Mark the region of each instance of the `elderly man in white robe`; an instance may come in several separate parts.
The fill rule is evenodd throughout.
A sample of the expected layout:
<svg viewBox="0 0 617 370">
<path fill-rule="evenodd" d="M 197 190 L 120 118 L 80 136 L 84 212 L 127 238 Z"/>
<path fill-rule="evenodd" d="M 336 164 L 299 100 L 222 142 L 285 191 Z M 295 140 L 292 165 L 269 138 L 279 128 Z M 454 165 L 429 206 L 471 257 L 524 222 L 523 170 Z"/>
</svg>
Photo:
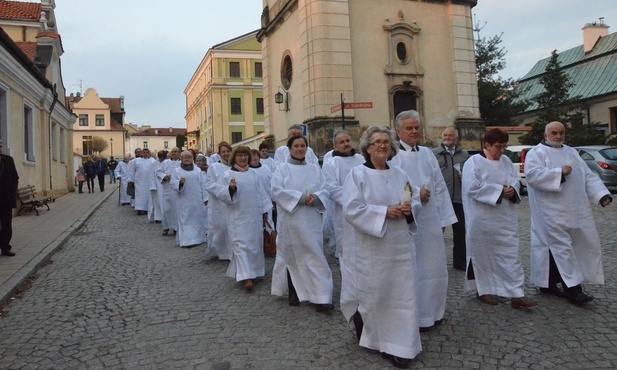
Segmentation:
<svg viewBox="0 0 617 370">
<path fill-rule="evenodd" d="M 207 238 L 208 246 L 204 254 L 205 259 L 217 256 L 219 260 L 228 261 L 231 259 L 231 249 L 229 241 L 226 221 L 227 209 L 227 205 L 216 197 L 216 188 L 218 180 L 230 167 L 228 162 L 232 152 L 232 146 L 226 142 L 220 142 L 218 148 L 218 152 L 220 156 L 220 161 L 209 165 L 206 177 L 206 188 L 210 195 L 210 199 L 208 205 L 208 234 Z"/>
<path fill-rule="evenodd" d="M 152 178 L 154 171 L 154 159 L 151 158 L 149 149 L 142 149 L 140 158 L 135 158 L 132 162 L 130 177 L 129 181 L 133 182 L 135 187 L 135 209 L 138 215 L 146 215 L 149 211 L 151 207 L 150 196 L 150 192 L 152 185 Z"/>
<path fill-rule="evenodd" d="M 488 129 L 484 136 L 484 147 L 482 152 L 469 158 L 463 170 L 462 193 L 463 206 L 467 223 L 466 245 L 467 249 L 467 266 L 465 284 L 465 291 L 476 290 L 480 301 L 489 305 L 498 305 L 494 295 L 511 298 L 511 308 L 531 308 L 537 304 L 524 296 L 524 272 L 519 257 L 519 234 L 516 205 L 520 203 L 519 188 L 520 184 L 511 161 L 507 156 L 502 155 L 507 147 L 508 134 L 501 129 Z"/>
<path fill-rule="evenodd" d="M 226 275 L 233 278 L 238 282 L 242 282 L 246 293 L 251 292 L 256 279 L 265 276 L 265 258 L 263 250 L 263 220 L 267 217 L 267 213 L 273 206 L 270 198 L 262 187 L 258 173 L 249 167 L 250 155 L 250 149 L 245 146 L 238 146 L 233 151 L 230 158 L 231 168 L 219 176 L 216 184 L 210 184 L 209 187 L 212 199 L 216 198 L 227 206 L 226 219 L 229 240 L 231 248 L 231 258 Z"/>
<path fill-rule="evenodd" d="M 353 321 L 360 346 L 379 351 L 383 358 L 390 360 L 395 367 L 408 368 L 410 362 L 421 350 L 418 315 L 418 302 L 416 276 L 415 247 L 410 231 L 415 229 L 415 219 L 421 208 L 418 188 L 414 186 L 408 176 L 402 169 L 386 164 L 397 151 L 394 134 L 386 127 L 370 126 L 361 139 L 360 149 L 366 162 L 362 165 L 352 168 L 343 185 L 344 192 L 343 209 L 347 223 L 345 227 L 341 267 L 342 278 L 341 291 L 341 308 L 348 322 Z"/>
<path fill-rule="evenodd" d="M 161 208 L 162 208 L 162 235 L 169 235 L 170 230 L 172 231 L 174 236 L 177 232 L 178 226 L 177 215 L 175 206 L 177 194 L 171 186 L 171 177 L 175 169 L 180 167 L 180 156 L 181 152 L 178 147 L 173 147 L 170 152 L 170 157 L 162 162 L 156 173 L 157 180 L 162 186 L 163 200 Z"/>
<path fill-rule="evenodd" d="M 574 149 L 564 144 L 566 131 L 564 125 L 559 122 L 551 122 L 545 126 L 544 140 L 527 153 L 525 167 L 531 212 L 531 277 L 534 284 L 539 287 L 541 292 L 566 298 L 571 303 L 579 305 L 592 301 L 593 297 L 583 292 L 581 283 L 603 284 L 604 280 L 600 240 L 595 226 L 590 202 L 604 207 L 612 203 L 612 197 L 598 176 L 592 172 Z"/>
<path fill-rule="evenodd" d="M 332 220 L 333 228 L 330 237 L 336 239 L 335 246 L 336 246 L 335 255 L 339 259 L 342 252 L 343 240 L 343 230 L 345 221 L 342 207 L 344 191 L 343 184 L 348 174 L 352 168 L 364 163 L 364 158 L 353 149 L 350 135 L 345 131 L 337 131 L 334 136 L 334 149 L 331 157 L 328 161 L 324 163 L 322 170 L 324 187 L 328 190 L 329 194 L 330 202 L 332 206 Z"/>
<path fill-rule="evenodd" d="M 181 153 L 181 165 L 173 171 L 170 183 L 172 188 L 177 194 L 175 208 L 177 213 L 178 227 L 176 238 L 176 245 L 180 247 L 192 247 L 197 246 L 206 241 L 206 235 L 203 223 L 206 210 L 204 206 L 208 199 L 204 188 L 202 179 L 203 173 L 193 162 L 193 154 L 187 150 Z"/>
<path fill-rule="evenodd" d="M 308 301 L 313 304 L 318 312 L 329 311 L 335 307 L 332 305 L 333 285 L 332 273 L 323 252 L 322 214 L 325 210 L 324 201 L 328 197 L 327 190 L 323 189 L 321 170 L 318 165 L 306 163 L 305 157 L 308 146 L 305 136 L 298 135 L 290 138 L 287 143 L 291 155 L 287 162 L 277 165 L 272 180 L 272 197 L 278 208 L 278 221 L 277 254 L 273 271 L 271 294 L 281 296 L 288 292 L 288 301 L 290 306 L 297 306 L 303 301 Z M 287 274 L 281 273 L 283 266 Z M 285 275 L 287 275 L 287 286 L 285 286 Z"/>
<path fill-rule="evenodd" d="M 400 150 L 389 164 L 402 168 L 416 185 L 421 186 L 420 197 L 423 206 L 418 220 L 416 220 L 417 232 L 412 235 L 416 248 L 416 260 L 420 331 L 427 331 L 436 324 L 440 324 L 445 314 L 448 283 L 447 261 L 443 234 L 445 227 L 451 225 L 457 221 L 447 188 L 437 160 L 431 149 L 418 145 L 421 139 L 421 118 L 418 112 L 410 110 L 399 113 L 395 120 L 395 129 L 400 141 Z"/>
<path fill-rule="evenodd" d="M 151 176 L 150 197 L 150 202 L 151 206 L 148 215 L 148 219 L 156 223 L 161 223 L 163 211 L 162 210 L 162 195 L 163 189 L 162 185 L 158 180 L 157 173 L 160 168 L 162 163 L 166 158 L 167 153 L 164 151 L 157 151 L 156 154 L 157 159 L 153 158 L 153 171 Z"/>
<path fill-rule="evenodd" d="M 286 163 L 290 155 L 290 149 L 284 145 L 276 149 L 274 157 L 274 168 L 280 163 Z M 288 139 L 295 136 L 303 136 L 303 131 L 301 125 L 297 124 L 293 124 L 288 129 Z M 307 147 L 307 153 L 306 151 L 305 161 L 310 164 L 314 164 L 319 165 L 319 161 L 313 150 L 309 147 Z"/>
<path fill-rule="evenodd" d="M 116 168 L 115 175 L 118 180 L 119 180 L 120 184 L 120 203 L 122 206 L 130 204 L 131 198 L 127 193 L 128 177 L 128 164 L 130 160 L 130 154 L 126 154 L 123 159 L 123 161 L 119 162 Z"/>
</svg>

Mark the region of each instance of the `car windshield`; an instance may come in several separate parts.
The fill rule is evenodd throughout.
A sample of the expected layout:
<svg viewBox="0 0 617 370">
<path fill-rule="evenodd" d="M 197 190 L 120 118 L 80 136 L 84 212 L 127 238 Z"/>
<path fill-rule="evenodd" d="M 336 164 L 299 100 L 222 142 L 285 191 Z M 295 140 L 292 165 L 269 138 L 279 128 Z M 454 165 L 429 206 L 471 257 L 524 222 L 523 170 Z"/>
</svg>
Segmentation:
<svg viewBox="0 0 617 370">
<path fill-rule="evenodd" d="M 609 160 L 617 160 L 617 148 L 608 148 L 599 151 L 601 155 L 605 158 Z"/>
</svg>

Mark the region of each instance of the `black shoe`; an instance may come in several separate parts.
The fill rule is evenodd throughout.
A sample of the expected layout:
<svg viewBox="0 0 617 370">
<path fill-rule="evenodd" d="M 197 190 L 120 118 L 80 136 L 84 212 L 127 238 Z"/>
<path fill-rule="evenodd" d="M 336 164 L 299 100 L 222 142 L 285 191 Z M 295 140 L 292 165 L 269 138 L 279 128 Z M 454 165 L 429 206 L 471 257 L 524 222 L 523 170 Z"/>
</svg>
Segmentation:
<svg viewBox="0 0 617 370">
<path fill-rule="evenodd" d="M 429 326 L 431 327 L 420 327 L 419 330 L 420 333 L 425 333 L 431 330 L 434 326 Z"/>
<path fill-rule="evenodd" d="M 164 229 L 162 233 L 163 237 L 164 236 L 168 235 L 169 231 L 169 229 Z"/>
<path fill-rule="evenodd" d="M 173 230 L 173 236 L 176 236 L 177 234 L 177 230 Z"/>
<path fill-rule="evenodd" d="M 332 304 L 315 304 L 316 312 L 324 312 L 333 310 L 336 307 Z"/>
<path fill-rule="evenodd" d="M 566 297 L 565 296 L 564 292 L 559 289 L 558 287 L 554 286 L 555 287 L 545 288 L 539 288 L 539 290 L 541 293 L 553 295 L 562 298 Z"/>
<path fill-rule="evenodd" d="M 570 297 L 566 297 L 569 302 L 575 304 L 580 305 L 592 301 L 594 298 L 591 296 L 586 295 L 583 291 L 579 292 L 574 296 Z"/>
<path fill-rule="evenodd" d="M 403 358 L 391 355 L 384 352 L 381 352 L 381 356 L 385 359 L 389 359 L 394 367 L 399 368 L 409 368 L 410 359 Z"/>
<path fill-rule="evenodd" d="M 296 291 L 290 276 L 289 272 L 287 272 L 288 286 L 289 293 L 288 294 L 288 302 L 290 306 L 299 306 L 300 304 L 299 298 Z"/>
<path fill-rule="evenodd" d="M 16 255 L 14 252 L 8 251 L 2 251 L 1 254 L 3 256 L 12 257 Z"/>
</svg>

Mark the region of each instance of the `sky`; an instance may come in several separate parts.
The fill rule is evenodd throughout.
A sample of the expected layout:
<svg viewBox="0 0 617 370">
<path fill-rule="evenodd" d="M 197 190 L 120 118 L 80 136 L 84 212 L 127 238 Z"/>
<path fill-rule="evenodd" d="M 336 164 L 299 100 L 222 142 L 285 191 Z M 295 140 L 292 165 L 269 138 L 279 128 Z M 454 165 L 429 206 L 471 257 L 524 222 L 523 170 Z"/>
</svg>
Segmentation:
<svg viewBox="0 0 617 370">
<path fill-rule="evenodd" d="M 185 127 L 186 100 L 183 91 L 208 49 L 217 44 L 258 29 L 262 8 L 262 0 L 56 0 L 55 15 L 65 54 L 61 57 L 63 80 L 68 95 L 94 87 L 101 97 L 113 98 L 125 96 L 126 123 L 158 127 Z M 502 36 L 502 47 L 507 51 L 506 58 L 507 66 L 500 75 L 505 78 L 521 78 L 532 68 L 536 61 L 549 56 L 552 50 L 564 51 L 583 43 L 581 27 L 603 16 L 611 34 L 617 27 L 617 0 L 478 0 L 478 5 L 472 9 L 475 22 L 482 26 L 481 37 Z M 376 5 L 385 0 L 375 0 Z M 422 26 L 421 18 L 417 23 Z"/>
</svg>

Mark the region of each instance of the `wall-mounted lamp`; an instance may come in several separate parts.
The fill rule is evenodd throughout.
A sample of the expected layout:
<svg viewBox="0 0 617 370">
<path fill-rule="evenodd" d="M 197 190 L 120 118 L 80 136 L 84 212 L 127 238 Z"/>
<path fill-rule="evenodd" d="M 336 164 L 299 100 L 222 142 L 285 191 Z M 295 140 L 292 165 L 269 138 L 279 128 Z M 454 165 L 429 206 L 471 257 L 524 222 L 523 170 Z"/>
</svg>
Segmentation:
<svg viewBox="0 0 617 370">
<path fill-rule="evenodd" d="M 275 103 L 279 105 L 279 111 L 289 111 L 289 97 L 288 92 L 281 87 L 279 85 L 279 91 L 274 95 L 275 101 Z M 281 104 L 285 103 L 284 109 L 281 109 Z M 284 94 L 280 92 L 283 90 Z"/>
</svg>

